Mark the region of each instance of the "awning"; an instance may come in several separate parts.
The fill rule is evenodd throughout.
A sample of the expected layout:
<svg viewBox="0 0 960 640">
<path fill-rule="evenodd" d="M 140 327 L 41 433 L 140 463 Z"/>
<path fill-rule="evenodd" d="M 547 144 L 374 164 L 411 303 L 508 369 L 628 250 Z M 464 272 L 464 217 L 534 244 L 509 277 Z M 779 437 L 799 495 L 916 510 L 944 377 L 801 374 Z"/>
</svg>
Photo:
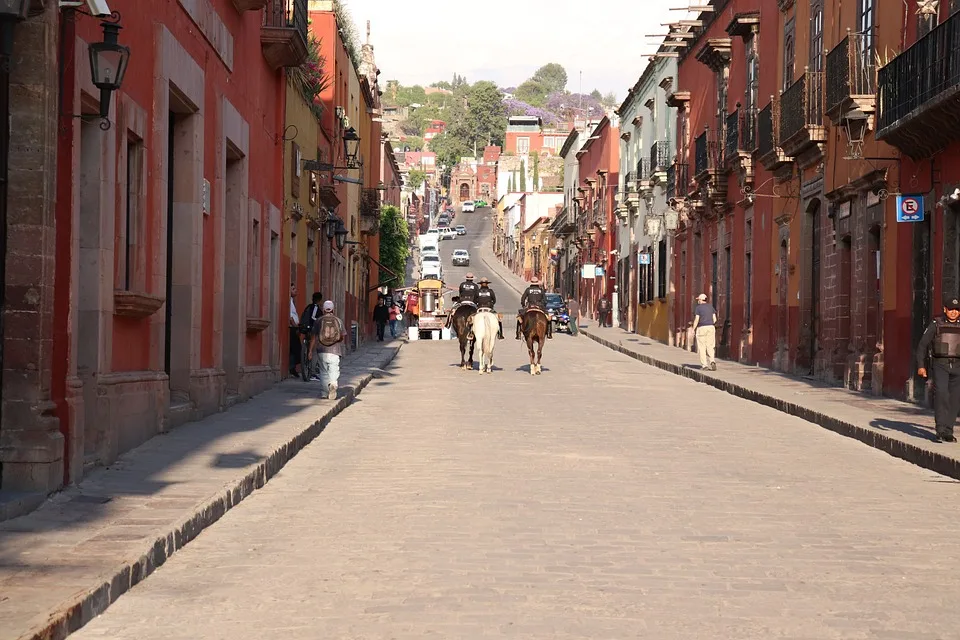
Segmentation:
<svg viewBox="0 0 960 640">
<path fill-rule="evenodd" d="M 371 256 L 367 255 L 366 257 L 370 260 L 374 262 L 378 267 L 385 271 L 389 274 L 392 275 L 394 280 L 399 280 L 402 285 L 403 281 L 403 277 L 397 274 L 377 260 Z M 368 293 L 376 290 L 383 286 L 383 283 L 381 283 L 376 286 L 370 289 L 369 289 Z"/>
</svg>

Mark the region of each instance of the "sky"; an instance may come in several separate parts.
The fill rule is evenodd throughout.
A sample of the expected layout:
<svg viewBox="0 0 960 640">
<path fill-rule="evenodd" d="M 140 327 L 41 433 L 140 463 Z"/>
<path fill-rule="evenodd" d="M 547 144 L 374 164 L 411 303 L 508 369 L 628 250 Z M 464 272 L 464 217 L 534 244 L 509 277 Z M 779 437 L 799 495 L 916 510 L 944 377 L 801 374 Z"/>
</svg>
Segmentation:
<svg viewBox="0 0 960 640">
<path fill-rule="evenodd" d="M 441 0 L 345 0 L 362 40 L 369 20 L 377 64 L 382 71 L 381 82 L 397 79 L 402 85 L 427 84 L 440 80 L 450 81 L 455 71 L 471 82 L 490 79 L 502 87 L 517 86 L 543 64 L 557 62 L 568 71 L 567 91 L 578 92 L 582 72 L 582 88 L 586 94 L 596 88 L 605 94 L 612 90 L 620 100 L 639 77 L 648 61 L 642 54 L 655 52 L 660 40 L 644 37 L 648 34 L 666 34 L 667 28 L 659 25 L 686 17 L 685 12 L 668 9 L 700 3 L 686 0 L 595 0 L 591 2 L 526 0 L 487 0 L 480 2 Z"/>
</svg>

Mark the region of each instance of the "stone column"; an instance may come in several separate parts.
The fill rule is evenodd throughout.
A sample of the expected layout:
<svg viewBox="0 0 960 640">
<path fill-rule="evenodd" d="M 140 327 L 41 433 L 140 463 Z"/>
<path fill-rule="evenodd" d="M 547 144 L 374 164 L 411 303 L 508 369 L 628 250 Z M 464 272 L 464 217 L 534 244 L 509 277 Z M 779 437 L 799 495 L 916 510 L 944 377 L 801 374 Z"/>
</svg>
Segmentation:
<svg viewBox="0 0 960 640">
<path fill-rule="evenodd" d="M 15 60 L 10 72 L 10 128 L 7 255 L 3 256 L 6 266 L 2 401 L 2 421 L 0 425 L 0 486 L 5 490 L 52 492 L 63 483 L 63 440 L 51 395 L 52 333 L 54 289 L 56 172 L 58 121 L 57 88 L 57 50 L 59 7 L 51 1 L 40 15 L 16 26 L 13 48 Z"/>
</svg>

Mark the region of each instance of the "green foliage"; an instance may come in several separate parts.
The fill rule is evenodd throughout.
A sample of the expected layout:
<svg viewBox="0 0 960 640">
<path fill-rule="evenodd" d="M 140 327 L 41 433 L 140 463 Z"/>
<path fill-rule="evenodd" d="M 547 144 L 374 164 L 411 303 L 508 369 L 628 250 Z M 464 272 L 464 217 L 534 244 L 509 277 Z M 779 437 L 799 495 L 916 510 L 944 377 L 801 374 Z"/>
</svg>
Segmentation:
<svg viewBox="0 0 960 640">
<path fill-rule="evenodd" d="M 467 146 L 463 139 L 457 136 L 453 135 L 449 132 L 441 134 L 434 137 L 430 142 L 430 150 L 437 155 L 437 165 L 444 168 L 446 174 L 459 163 L 461 157 L 467 155 L 471 152 L 471 148 Z"/>
<path fill-rule="evenodd" d="M 564 91 L 567 85 L 568 77 L 564 68 L 559 63 L 548 63 L 537 70 L 532 77 L 531 80 L 538 82 L 544 90 L 546 95 L 551 93 Z"/>
<path fill-rule="evenodd" d="M 525 161 L 521 160 L 520 166 L 519 189 L 520 192 L 526 192 L 526 168 Z"/>
<path fill-rule="evenodd" d="M 463 86 L 468 85 L 467 79 L 463 76 L 461 76 L 455 73 L 453 79 L 451 86 L 449 87 L 452 91 Z"/>
<path fill-rule="evenodd" d="M 547 87 L 539 80 L 532 78 L 525 81 L 517 87 L 514 95 L 516 99 L 536 107 L 541 108 L 545 105 L 548 93 Z"/>
<path fill-rule="evenodd" d="M 603 97 L 601 93 L 598 89 L 594 89 L 589 95 L 595 99 L 599 101 L 602 101 Z"/>
<path fill-rule="evenodd" d="M 331 84 L 330 77 L 326 70 L 327 60 L 321 53 L 321 42 L 311 32 L 308 43 L 308 60 L 300 66 L 288 69 L 289 77 L 303 97 L 316 117 L 320 117 L 323 112 L 323 105 L 320 96 Z"/>
<path fill-rule="evenodd" d="M 532 153 L 532 191 L 539 191 L 539 153 Z"/>
<path fill-rule="evenodd" d="M 413 169 L 408 173 L 407 183 L 413 191 L 417 190 L 423 183 L 425 181 L 426 175 L 424 171 L 417 169 Z"/>
<path fill-rule="evenodd" d="M 452 90 L 452 86 L 450 82 L 444 81 L 436 81 L 438 82 L 431 83 L 430 87 L 448 90 Z"/>
<path fill-rule="evenodd" d="M 468 112 L 468 137 L 466 141 L 471 145 L 482 147 L 488 144 L 497 144 L 502 145 L 505 135 L 506 115 L 501 94 L 494 83 L 487 81 L 480 81 L 473 85 L 467 98 Z"/>
<path fill-rule="evenodd" d="M 380 212 L 380 237 L 379 260 L 384 266 L 404 278 L 406 271 L 406 262 L 409 255 L 409 231 L 407 223 L 399 208 L 392 205 L 384 205 Z M 403 286 L 403 282 L 396 281 L 394 277 L 384 271 L 380 271 L 380 284 L 392 281 L 393 286 Z"/>
<path fill-rule="evenodd" d="M 348 54 L 355 68 L 359 68 L 361 61 L 358 31 L 344 0 L 334 0 L 333 3 L 334 12 L 338 25 L 342 31 L 342 38 Z"/>
<path fill-rule="evenodd" d="M 425 149 L 426 144 L 423 138 L 415 135 L 405 136 L 403 141 L 396 141 L 393 145 L 395 149 L 402 149 L 407 146 L 409 146 L 411 151 L 421 151 Z"/>
<path fill-rule="evenodd" d="M 611 91 L 604 95 L 601 101 L 603 105 L 609 108 L 616 108 L 618 105 L 617 97 L 615 93 Z"/>
</svg>

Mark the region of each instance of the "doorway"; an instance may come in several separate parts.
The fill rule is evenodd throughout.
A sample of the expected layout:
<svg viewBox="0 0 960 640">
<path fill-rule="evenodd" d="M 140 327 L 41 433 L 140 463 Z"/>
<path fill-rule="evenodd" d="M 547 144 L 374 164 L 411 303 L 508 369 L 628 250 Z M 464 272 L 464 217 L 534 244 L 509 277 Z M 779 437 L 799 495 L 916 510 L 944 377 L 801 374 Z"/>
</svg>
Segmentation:
<svg viewBox="0 0 960 640">
<path fill-rule="evenodd" d="M 922 223 L 913 223 L 913 268 L 912 297 L 912 337 L 911 346 L 915 347 L 919 342 L 927 326 L 932 319 L 931 296 L 931 241 L 930 212 L 928 211 Z M 912 367 L 912 387 L 909 400 L 916 402 L 921 402 L 925 400 L 926 380 L 916 375 L 916 369 Z"/>
<path fill-rule="evenodd" d="M 470 191 L 468 183 L 461 183 L 459 190 L 459 198 L 461 202 L 464 201 L 469 200 L 470 195 Z"/>
<path fill-rule="evenodd" d="M 788 268 L 789 246 L 788 239 L 784 238 L 780 243 L 777 270 L 777 290 L 778 296 L 777 307 L 778 311 L 777 328 L 777 346 L 780 358 L 780 370 L 788 370 L 788 347 L 789 343 L 788 336 L 788 285 L 789 279 Z"/>
<path fill-rule="evenodd" d="M 243 277 L 246 266 L 241 250 L 244 245 L 244 232 L 246 225 L 244 186 L 244 159 L 241 152 L 228 140 L 226 145 L 224 197 L 224 226 L 225 230 L 223 300 L 222 364 L 225 376 L 226 395 L 239 395 L 240 371 L 243 356 L 242 329 L 246 315 L 258 316 L 257 309 L 250 309 L 247 313 L 243 313 L 244 292 Z"/>
<path fill-rule="evenodd" d="M 815 375 L 816 359 L 819 348 L 821 305 L 821 204 L 819 198 L 810 202 L 806 210 L 805 223 L 805 234 L 808 244 L 805 257 L 807 263 L 806 267 L 808 276 L 803 297 L 803 334 L 804 344 L 800 354 L 803 359 L 802 366 L 807 367 L 809 375 Z"/>
</svg>

